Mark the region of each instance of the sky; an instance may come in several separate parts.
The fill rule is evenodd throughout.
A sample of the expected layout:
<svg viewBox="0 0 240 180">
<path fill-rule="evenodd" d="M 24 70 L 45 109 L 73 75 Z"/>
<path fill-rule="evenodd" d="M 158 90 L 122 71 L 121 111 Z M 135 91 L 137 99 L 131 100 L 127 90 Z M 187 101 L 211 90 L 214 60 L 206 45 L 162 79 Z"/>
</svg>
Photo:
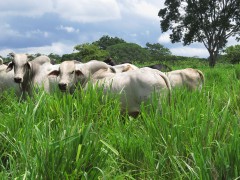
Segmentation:
<svg viewBox="0 0 240 180">
<path fill-rule="evenodd" d="M 23 0 L 19 1 L 13 0 L 0 0 L 0 55 L 6 57 L 10 52 L 35 54 L 39 53 L 47 55 L 51 53 L 62 55 L 68 53 L 72 53 L 75 45 L 86 43 L 91 43 L 98 40 L 104 35 L 121 38 L 127 42 L 136 43 L 145 48 L 146 42 L 153 43 L 160 43 L 165 47 L 169 48 L 173 55 L 187 56 L 191 57 L 195 56 L 207 58 L 209 55 L 205 47 L 199 43 L 195 43 L 188 46 L 184 46 L 180 43 L 171 44 L 169 37 L 169 32 L 162 33 L 160 26 L 160 19 L 158 15 L 159 10 L 164 8 L 164 0 L 40 0 Z M 230 38 L 227 46 L 237 44 L 234 38 Z"/>
</svg>

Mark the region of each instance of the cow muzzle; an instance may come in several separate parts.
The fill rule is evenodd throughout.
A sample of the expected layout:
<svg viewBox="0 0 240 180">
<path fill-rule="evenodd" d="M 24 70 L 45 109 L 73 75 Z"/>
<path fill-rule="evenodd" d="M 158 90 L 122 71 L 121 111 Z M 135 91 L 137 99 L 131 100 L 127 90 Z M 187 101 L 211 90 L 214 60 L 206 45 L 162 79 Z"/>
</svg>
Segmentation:
<svg viewBox="0 0 240 180">
<path fill-rule="evenodd" d="M 22 83 L 22 78 L 20 77 L 15 77 L 14 80 L 16 83 Z"/>
<path fill-rule="evenodd" d="M 62 91 L 66 91 L 67 89 L 67 84 L 65 83 L 59 83 L 58 85 L 60 90 Z"/>
</svg>

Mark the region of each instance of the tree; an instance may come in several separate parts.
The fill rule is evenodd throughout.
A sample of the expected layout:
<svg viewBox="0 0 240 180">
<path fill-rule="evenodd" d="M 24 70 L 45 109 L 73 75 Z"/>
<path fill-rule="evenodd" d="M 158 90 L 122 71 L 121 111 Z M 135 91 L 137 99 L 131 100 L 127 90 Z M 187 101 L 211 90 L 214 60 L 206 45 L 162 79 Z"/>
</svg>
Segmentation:
<svg viewBox="0 0 240 180">
<path fill-rule="evenodd" d="M 161 19 L 160 22 L 162 31 L 165 32 L 169 30 L 171 31 L 170 38 L 173 43 L 183 41 L 183 45 L 188 45 L 194 42 L 202 42 L 207 49 L 209 53 L 210 57 L 209 63 L 210 67 L 214 67 L 216 63 L 216 58 L 219 53 L 226 45 L 228 37 L 235 36 L 237 40 L 239 40 L 240 28 L 240 0 L 166 0 L 165 2 L 166 8 L 160 9 L 158 15 Z"/>
<path fill-rule="evenodd" d="M 109 53 L 105 50 L 100 49 L 97 45 L 93 44 L 85 43 L 86 44 L 77 45 L 73 48 L 79 52 L 77 54 L 82 58 L 80 59 L 84 62 L 95 59 L 95 60 L 99 60 L 104 59 L 108 56 L 109 56 Z"/>
<path fill-rule="evenodd" d="M 126 43 L 123 39 L 116 37 L 109 37 L 108 35 L 104 35 L 104 36 L 99 39 L 99 40 L 94 42 L 93 44 L 97 45 L 97 47 L 98 45 L 100 49 L 106 50 L 107 48 L 107 47 L 121 43 Z"/>
<path fill-rule="evenodd" d="M 151 43 L 146 43 L 146 48 L 149 52 L 151 57 L 151 60 L 158 61 L 162 60 L 165 58 L 163 57 L 170 56 L 171 54 L 171 53 L 169 49 L 164 47 L 164 46 L 158 43 L 150 44 Z"/>
<path fill-rule="evenodd" d="M 149 52 L 144 48 L 134 43 L 122 43 L 114 45 L 108 47 L 107 50 L 108 51 L 110 55 L 115 61 L 120 62 L 136 61 L 143 62 L 149 59 Z"/>
<path fill-rule="evenodd" d="M 76 60 L 81 61 L 82 58 L 79 53 L 75 52 L 74 53 L 68 54 L 66 54 L 62 55 L 61 61 L 64 62 L 62 61 L 71 60 Z"/>
<path fill-rule="evenodd" d="M 234 45 L 236 46 L 231 46 L 227 47 L 224 51 L 226 54 L 226 56 L 225 56 L 227 60 L 234 64 L 236 64 L 240 62 L 240 45 Z"/>
<path fill-rule="evenodd" d="M 52 53 L 51 53 L 47 56 L 53 61 L 55 61 L 55 63 L 60 63 L 61 62 L 61 58 L 62 58 L 60 55 Z"/>
</svg>

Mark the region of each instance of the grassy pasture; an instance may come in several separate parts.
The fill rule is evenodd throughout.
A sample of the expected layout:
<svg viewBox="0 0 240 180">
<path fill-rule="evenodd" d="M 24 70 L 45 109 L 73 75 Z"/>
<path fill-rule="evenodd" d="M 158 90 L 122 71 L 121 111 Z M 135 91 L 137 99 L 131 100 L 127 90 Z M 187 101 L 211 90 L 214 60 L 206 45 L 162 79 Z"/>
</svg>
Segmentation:
<svg viewBox="0 0 240 180">
<path fill-rule="evenodd" d="M 198 68 L 204 72 L 206 81 L 203 90 L 199 92 L 190 92 L 185 89 L 176 89 L 172 92 L 171 105 L 166 100 L 162 100 L 162 108 L 158 107 L 158 102 L 154 96 L 150 106 L 142 106 L 142 115 L 135 119 L 127 116 L 121 116 L 118 99 L 103 95 L 101 90 L 90 90 L 86 93 L 78 92 L 73 95 L 62 94 L 58 92 L 53 95 L 49 95 L 41 92 L 34 98 L 21 102 L 13 94 L 6 92 L 0 96 L 0 179 L 205 179 L 240 179 L 240 66 L 221 65 L 213 69 L 206 67 Z"/>
</svg>

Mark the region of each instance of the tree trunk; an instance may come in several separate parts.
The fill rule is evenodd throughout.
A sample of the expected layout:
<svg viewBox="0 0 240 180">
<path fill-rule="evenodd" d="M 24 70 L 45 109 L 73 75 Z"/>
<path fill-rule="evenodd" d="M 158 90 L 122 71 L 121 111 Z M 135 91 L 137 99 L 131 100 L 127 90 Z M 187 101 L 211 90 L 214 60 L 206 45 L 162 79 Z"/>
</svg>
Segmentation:
<svg viewBox="0 0 240 180">
<path fill-rule="evenodd" d="M 209 65 L 211 68 L 215 68 L 214 67 L 216 63 L 217 55 L 217 53 L 213 51 L 209 51 L 210 56 L 209 59 Z"/>
</svg>

